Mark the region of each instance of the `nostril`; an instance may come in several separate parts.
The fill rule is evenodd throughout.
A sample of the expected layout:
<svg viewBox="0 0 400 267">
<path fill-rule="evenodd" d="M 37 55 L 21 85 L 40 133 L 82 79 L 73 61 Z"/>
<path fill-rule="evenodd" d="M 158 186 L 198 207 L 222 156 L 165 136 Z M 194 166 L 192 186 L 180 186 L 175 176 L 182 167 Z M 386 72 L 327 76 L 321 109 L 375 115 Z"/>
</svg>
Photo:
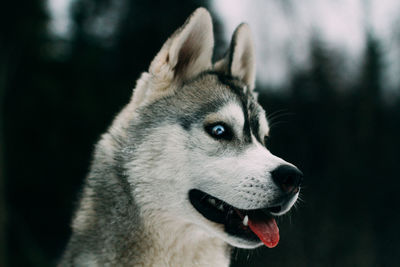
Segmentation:
<svg viewBox="0 0 400 267">
<path fill-rule="evenodd" d="M 281 165 L 271 172 L 272 178 L 277 185 L 286 193 L 294 194 L 298 192 L 299 191 L 299 187 L 303 179 L 303 175 L 302 172 L 295 167 L 288 165 Z"/>
</svg>

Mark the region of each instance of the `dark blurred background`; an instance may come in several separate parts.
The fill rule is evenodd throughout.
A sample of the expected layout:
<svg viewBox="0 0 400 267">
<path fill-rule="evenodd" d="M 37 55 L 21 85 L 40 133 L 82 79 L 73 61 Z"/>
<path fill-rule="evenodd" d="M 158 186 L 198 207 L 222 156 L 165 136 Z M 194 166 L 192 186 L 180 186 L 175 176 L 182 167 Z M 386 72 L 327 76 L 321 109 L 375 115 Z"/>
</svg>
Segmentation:
<svg viewBox="0 0 400 267">
<path fill-rule="evenodd" d="M 147 70 L 150 62 L 168 36 L 185 21 L 186 17 L 199 5 L 199 1 L 181 1 L 73 0 L 68 7 L 70 19 L 68 33 L 56 34 L 51 28 L 51 13 L 46 1 L 30 0 L 26 1 L 2 1 L 0 5 L 0 266 L 54 266 L 63 250 L 70 234 L 70 221 L 79 190 L 88 169 L 94 144 L 118 112 L 128 101 L 140 73 Z M 259 82 L 260 100 L 270 117 L 272 125 L 270 147 L 272 152 L 299 166 L 305 174 L 305 183 L 298 208 L 278 221 L 281 232 L 281 241 L 276 249 L 259 248 L 253 251 L 234 250 L 232 266 L 400 266 L 400 210 L 398 206 L 398 191 L 400 187 L 400 87 L 385 88 L 384 71 L 387 67 L 383 59 L 386 52 L 379 38 L 366 30 L 365 46 L 361 53 L 357 74 L 343 75 L 340 50 L 332 51 L 318 36 L 318 32 L 311 36 L 307 68 L 294 70 L 281 87 Z M 220 55 L 227 45 L 221 17 L 209 2 L 201 2 L 202 6 L 209 7 L 214 17 L 217 45 L 216 55 Z M 398 45 L 400 38 L 391 40 Z M 400 57 L 391 59 L 399 63 Z"/>
</svg>

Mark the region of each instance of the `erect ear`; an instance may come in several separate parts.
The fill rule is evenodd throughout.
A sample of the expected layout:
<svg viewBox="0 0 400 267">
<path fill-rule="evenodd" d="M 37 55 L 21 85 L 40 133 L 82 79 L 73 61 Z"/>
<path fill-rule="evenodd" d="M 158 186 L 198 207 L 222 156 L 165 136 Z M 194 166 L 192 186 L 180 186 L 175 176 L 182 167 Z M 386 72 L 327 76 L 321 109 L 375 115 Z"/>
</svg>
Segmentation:
<svg viewBox="0 0 400 267">
<path fill-rule="evenodd" d="M 256 70 L 255 63 L 255 55 L 254 48 L 251 31 L 247 24 L 243 23 L 238 26 L 233 34 L 230 46 L 226 56 L 215 64 L 214 67 L 215 70 L 224 72 L 224 73 L 238 78 L 246 84 L 250 90 L 254 90 L 255 80 L 255 74 Z"/>
<path fill-rule="evenodd" d="M 212 65 L 211 60 L 214 44 L 212 20 L 208 11 L 203 8 L 198 8 L 187 20 L 184 25 L 175 32 L 167 41 L 152 62 L 149 69 L 150 74 L 157 75 L 161 75 L 165 79 L 176 82 L 182 82 L 193 77 L 197 74 L 205 70 L 210 69 Z"/>
</svg>

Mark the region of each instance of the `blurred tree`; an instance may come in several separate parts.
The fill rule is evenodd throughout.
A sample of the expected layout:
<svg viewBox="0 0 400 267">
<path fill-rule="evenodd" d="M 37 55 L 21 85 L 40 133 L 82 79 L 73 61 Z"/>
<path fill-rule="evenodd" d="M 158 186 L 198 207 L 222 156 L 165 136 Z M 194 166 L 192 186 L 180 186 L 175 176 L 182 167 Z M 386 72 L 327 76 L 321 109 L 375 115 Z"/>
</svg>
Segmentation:
<svg viewBox="0 0 400 267">
<path fill-rule="evenodd" d="M 383 51 L 381 45 L 373 36 L 369 35 L 367 41 L 367 46 L 364 57 L 364 62 L 357 90 L 357 126 L 356 139 L 359 152 L 363 165 L 360 171 L 359 183 L 365 188 L 363 196 L 370 199 L 362 208 L 370 215 L 373 229 L 376 255 L 375 265 L 392 266 L 394 257 L 400 262 L 395 243 L 399 242 L 392 234 L 397 231 L 399 218 L 400 216 L 398 212 L 393 216 L 394 208 L 392 203 L 396 203 L 398 176 L 400 169 L 398 162 L 400 145 L 396 140 L 400 134 L 399 114 L 399 99 L 393 101 L 398 105 L 391 105 L 385 102 L 383 96 L 385 92 L 385 84 L 382 78 L 382 70 L 384 66 L 381 60 Z M 365 177 L 373 177 L 376 179 L 365 179 Z M 369 197 L 373 192 L 373 198 Z"/>
<path fill-rule="evenodd" d="M 8 114 L 6 109 L 7 99 L 11 91 L 15 90 L 18 86 L 18 81 L 22 80 L 26 77 L 30 64 L 37 59 L 40 53 L 39 48 L 42 44 L 42 35 L 45 29 L 47 18 L 44 11 L 42 2 L 33 0 L 25 3 L 22 10 L 20 4 L 12 1 L 2 1 L 0 9 L 0 266 L 6 266 L 7 258 L 11 258 L 9 255 L 10 249 L 6 249 L 12 229 L 12 213 L 6 214 L 6 210 L 11 211 L 10 204 L 7 197 L 9 192 L 6 188 L 9 184 L 8 175 L 8 170 L 6 167 L 8 163 L 8 159 L 7 154 L 12 148 L 8 142 L 5 142 L 6 130 L 5 125 L 13 120 L 13 114 Z"/>
<path fill-rule="evenodd" d="M 8 70 L 5 58 L 7 56 L 3 53 L 6 51 L 2 49 L 4 48 L 0 48 L 0 66 L 0 266 L 6 266 L 6 241 L 7 243 L 6 234 L 6 211 L 5 188 L 5 173 L 4 150 L 4 98 L 6 87 L 8 75 Z M 0 38 L 0 44 L 4 43 Z"/>
<path fill-rule="evenodd" d="M 73 24 L 70 37 L 64 39 L 48 34 L 46 9 L 43 1 L 31 0 L 23 3 L 3 0 L 0 13 L 0 266 L 4 266 L 5 254 L 10 266 L 50 266 L 55 264 L 69 236 L 69 225 L 77 193 L 88 168 L 93 145 L 118 111 L 129 99 L 136 79 L 149 65 L 151 60 L 171 33 L 184 22 L 187 16 L 199 5 L 199 1 L 89 0 L 73 0 L 72 12 Z M 331 51 L 315 37 L 312 48 L 312 63 L 309 69 L 296 75 L 284 94 L 259 86 L 261 103 L 272 116 L 270 150 L 299 166 L 306 174 L 305 187 L 302 191 L 306 201 L 294 215 L 292 225 L 287 218 L 278 222 L 282 230 L 282 242 L 275 250 L 259 249 L 254 252 L 235 250 L 233 266 L 395 266 L 400 216 L 394 206 L 398 185 L 400 137 L 400 99 L 392 99 L 393 106 L 382 101 L 381 70 L 381 48 L 373 37 L 369 35 L 361 75 L 348 78 L 354 83 L 344 83 L 340 75 L 342 68 L 339 52 Z M 227 47 L 221 48 L 220 26 L 215 15 L 218 55 Z M 8 212 L 6 229 L 4 225 L 5 208 Z M 8 254 L 3 250 L 7 238 Z M 286 113 L 296 115 L 280 117 Z M 291 122 L 278 124 L 286 120 Z"/>
<path fill-rule="evenodd" d="M 376 154 L 380 140 L 375 140 L 378 135 L 377 131 L 379 131 L 379 123 L 381 100 L 381 96 L 383 93 L 381 89 L 381 75 L 382 65 L 380 61 L 379 43 L 370 35 L 368 35 L 363 67 L 361 73 L 359 84 L 356 92 L 358 95 L 358 108 L 357 112 L 358 122 L 357 128 L 358 130 L 357 134 L 358 146 L 362 155 L 367 155 Z M 373 158 L 365 158 L 366 162 L 372 163 Z"/>
<path fill-rule="evenodd" d="M 147 69 L 150 61 L 170 34 L 183 23 L 189 14 L 200 4 L 196 1 L 155 1 L 82 0 L 74 1 L 72 9 L 73 25 L 71 36 L 65 39 L 49 35 L 45 2 L 33 0 L 23 5 L 10 1 L 1 10 L 0 74 L 1 110 L 0 124 L 4 126 L 5 142 L 0 141 L 6 148 L 0 152 L 5 154 L 7 169 L 0 168 L 7 180 L 0 179 L 0 186 L 5 183 L 8 217 L 7 236 L 0 234 L 0 245 L 7 239 L 9 266 L 52 266 L 61 253 L 69 235 L 69 226 L 76 196 L 89 165 L 91 150 L 100 133 L 104 131 L 120 108 L 128 102 L 135 81 L 141 72 Z M 5 215 L 0 205 L 0 218 Z M 1 193 L 0 204 L 4 199 Z"/>
<path fill-rule="evenodd" d="M 4 116 L 3 112 L 4 102 L 4 95 L 6 79 L 6 74 L 7 74 L 5 70 L 0 69 L 0 266 L 6 266 L 6 214 L 5 191 L 4 187 L 5 183 L 5 179 L 4 170 L 5 166 L 4 161 L 4 138 L 3 134 L 4 130 L 4 121 L 3 123 Z M 4 68 L 3 64 L 0 68 Z"/>
</svg>

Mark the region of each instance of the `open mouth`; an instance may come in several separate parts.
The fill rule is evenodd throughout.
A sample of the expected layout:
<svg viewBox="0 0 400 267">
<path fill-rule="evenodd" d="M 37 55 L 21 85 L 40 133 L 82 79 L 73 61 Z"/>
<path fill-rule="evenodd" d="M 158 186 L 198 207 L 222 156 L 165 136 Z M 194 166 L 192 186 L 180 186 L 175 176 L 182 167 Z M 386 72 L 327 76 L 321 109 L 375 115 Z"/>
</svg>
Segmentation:
<svg viewBox="0 0 400 267">
<path fill-rule="evenodd" d="M 275 219 L 271 213 L 279 213 L 283 207 L 279 206 L 270 207 L 265 209 L 245 210 L 236 208 L 228 204 L 227 203 L 197 189 L 193 189 L 189 191 L 189 200 L 196 210 L 209 220 L 216 223 L 223 224 L 226 232 L 231 235 L 253 242 L 257 242 L 261 241 L 269 248 L 275 247 L 279 241 L 279 231 Z"/>
</svg>

